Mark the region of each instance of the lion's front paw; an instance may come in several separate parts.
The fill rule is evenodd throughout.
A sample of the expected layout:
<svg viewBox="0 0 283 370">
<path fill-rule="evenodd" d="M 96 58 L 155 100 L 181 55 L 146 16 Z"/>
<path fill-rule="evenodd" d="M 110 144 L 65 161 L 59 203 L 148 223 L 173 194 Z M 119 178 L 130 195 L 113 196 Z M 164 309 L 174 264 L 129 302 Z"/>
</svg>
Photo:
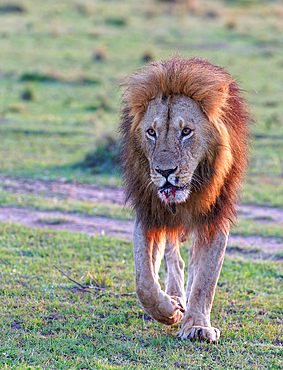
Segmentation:
<svg viewBox="0 0 283 370">
<path fill-rule="evenodd" d="M 194 341 L 199 340 L 197 341 L 215 342 L 219 339 L 220 335 L 220 331 L 216 328 L 212 327 L 192 326 L 187 326 L 185 325 L 181 327 L 181 328 L 177 333 L 177 338 L 186 339 L 190 339 L 188 340 Z"/>
<path fill-rule="evenodd" d="M 185 309 L 186 307 L 184 298 L 176 296 L 171 296 L 171 301 L 175 308 L 175 310 L 179 309 L 182 313 L 185 313 Z"/>
<path fill-rule="evenodd" d="M 152 312 L 151 316 L 157 320 L 158 321 L 167 325 L 172 325 L 176 324 L 182 320 L 184 316 L 185 313 L 184 302 L 180 297 L 172 296 L 166 296 L 170 299 L 167 299 L 161 300 L 158 306 L 158 313 L 156 312 Z"/>
<path fill-rule="evenodd" d="M 183 319 L 185 312 L 185 310 L 184 305 L 182 301 L 179 297 L 172 297 L 171 295 L 171 302 L 173 306 L 173 310 L 174 310 L 172 318 L 171 316 L 172 323 L 171 321 L 170 325 L 175 324 L 179 322 Z"/>
</svg>

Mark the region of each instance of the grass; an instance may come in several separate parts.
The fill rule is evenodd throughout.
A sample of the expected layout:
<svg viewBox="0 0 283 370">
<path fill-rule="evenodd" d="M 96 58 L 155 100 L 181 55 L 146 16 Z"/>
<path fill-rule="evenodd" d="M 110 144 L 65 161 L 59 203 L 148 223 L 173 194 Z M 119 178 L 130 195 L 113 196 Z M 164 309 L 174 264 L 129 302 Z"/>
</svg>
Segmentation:
<svg viewBox="0 0 283 370">
<path fill-rule="evenodd" d="M 256 122 L 251 127 L 254 136 L 246 182 L 243 187 L 242 198 L 244 203 L 283 207 L 283 151 L 281 142 L 283 137 L 282 92 L 283 68 L 283 6 L 281 1 L 199 1 L 199 9 L 191 13 L 185 1 L 172 3 L 154 0 L 141 2 L 136 0 L 88 1 L 83 0 L 41 1 L 18 0 L 11 5 L 6 1 L 0 0 L 0 33 L 1 51 L 0 74 L 0 171 L 2 177 L 34 179 L 115 186 L 122 184 L 119 174 L 113 170 L 117 148 L 109 149 L 106 138 L 116 138 L 121 92 L 117 87 L 126 75 L 144 66 L 148 58 L 166 58 L 177 53 L 184 57 L 201 57 L 226 68 L 240 82 Z M 0 224 L 0 369 L 9 369 L 279 369 L 283 368 L 282 251 L 268 254 L 238 246 L 231 247 L 223 266 L 212 311 L 212 323 L 223 331 L 219 345 L 183 342 L 174 338 L 177 327 L 168 328 L 155 322 L 142 311 L 136 297 L 119 297 L 81 292 L 52 266 L 56 265 L 84 284 L 97 284 L 109 290 L 130 292 L 134 290 L 134 273 L 131 243 L 125 240 L 27 228 L 11 224 Z M 69 199 L 61 196 L 51 197 L 44 193 L 34 194 L 0 186 L 0 205 L 106 216 L 110 218 L 131 219 L 133 215 L 119 205 Z M 244 236 L 257 235 L 282 239 L 282 226 L 263 219 L 243 219 L 233 232 Z M 43 222 L 51 224 L 65 222 L 63 218 L 43 218 Z M 180 251 L 187 262 L 188 244 Z M 161 268 L 160 277 L 163 286 L 164 272 Z"/>
<path fill-rule="evenodd" d="M 0 229 L 1 293 L 0 336 L 7 339 L 0 344 L 0 364 L 3 369 L 25 369 L 32 368 L 65 369 L 98 368 L 113 369 L 172 369 L 176 368 L 197 369 L 234 369 L 237 362 L 241 368 L 276 369 L 282 368 L 282 321 L 282 284 L 283 274 L 282 263 L 258 261 L 254 262 L 226 258 L 219 282 L 212 314 L 212 323 L 223 330 L 219 345 L 183 342 L 174 338 L 177 327 L 167 327 L 154 322 L 141 309 L 136 297 L 114 297 L 102 294 L 82 293 L 51 265 L 56 265 L 83 284 L 95 283 L 117 292 L 134 290 L 134 273 L 131 242 L 105 237 L 94 237 L 66 232 L 44 231 L 13 225 L 2 225 Z M 181 253 L 186 261 L 188 249 L 185 245 Z"/>
<path fill-rule="evenodd" d="M 13 193 L 4 190 L 0 188 L 0 206 L 9 206 L 21 208 L 28 208 L 38 210 L 67 212 L 71 213 L 86 214 L 94 216 L 106 216 L 110 218 L 115 218 L 127 220 L 128 219 L 133 219 L 133 215 L 130 209 L 124 207 L 113 203 L 96 203 L 92 201 L 86 201 L 69 198 L 64 199 L 57 197 L 47 197 L 43 195 L 36 195 L 27 192 Z"/>
<path fill-rule="evenodd" d="M 274 237 L 280 239 L 278 240 L 283 240 L 283 234 L 282 223 L 277 223 L 270 225 L 262 222 L 258 222 L 250 219 L 246 219 L 244 218 L 237 224 L 236 228 L 232 228 L 232 235 L 233 233 L 245 236 L 252 235 L 258 235 L 264 237 Z"/>
<path fill-rule="evenodd" d="M 271 177 L 256 175 L 258 176 L 252 177 L 253 176 L 248 177 L 246 182 L 243 187 L 242 197 L 242 201 L 247 204 L 252 203 L 262 206 L 266 205 L 274 207 L 283 207 L 283 203 L 282 194 L 283 188 L 281 176 L 279 177 Z"/>
</svg>

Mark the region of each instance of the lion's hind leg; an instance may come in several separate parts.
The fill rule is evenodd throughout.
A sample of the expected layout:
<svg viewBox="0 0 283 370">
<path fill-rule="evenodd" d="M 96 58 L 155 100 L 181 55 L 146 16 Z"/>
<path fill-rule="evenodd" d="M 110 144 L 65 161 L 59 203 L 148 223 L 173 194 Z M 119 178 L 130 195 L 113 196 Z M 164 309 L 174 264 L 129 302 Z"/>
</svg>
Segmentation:
<svg viewBox="0 0 283 370">
<path fill-rule="evenodd" d="M 179 237 L 178 233 L 167 233 L 166 238 L 166 244 L 164 256 L 165 280 L 165 292 L 170 296 L 175 298 L 181 307 L 183 307 L 185 312 L 186 304 L 184 286 L 184 270 L 185 264 L 181 257 L 179 249 L 180 245 Z"/>
<path fill-rule="evenodd" d="M 160 322 L 169 325 L 175 324 L 182 320 L 185 311 L 183 306 L 177 298 L 162 291 L 158 281 L 159 276 L 158 274 L 163 256 L 165 251 L 166 241 L 166 234 L 164 230 L 154 231 L 151 235 L 147 235 L 144 231 L 141 224 L 136 221 L 134 228 L 133 240 L 135 267 L 135 271 L 136 291 L 139 299 L 144 309 L 151 317 Z"/>
</svg>

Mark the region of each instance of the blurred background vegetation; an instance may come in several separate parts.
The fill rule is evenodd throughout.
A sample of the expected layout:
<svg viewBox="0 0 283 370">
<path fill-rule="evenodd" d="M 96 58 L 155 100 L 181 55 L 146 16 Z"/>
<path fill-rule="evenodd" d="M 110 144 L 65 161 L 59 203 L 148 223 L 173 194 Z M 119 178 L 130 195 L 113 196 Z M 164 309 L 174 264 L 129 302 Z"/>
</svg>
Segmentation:
<svg viewBox="0 0 283 370">
<path fill-rule="evenodd" d="M 273 203 L 269 192 L 282 193 L 283 157 L 283 93 L 283 1 L 243 0 L 106 0 L 62 0 L 58 1 L 24 0 L 7 1 L 0 0 L 0 135 L 1 174 L 14 177 L 30 177 L 56 180 L 61 179 L 116 184 L 120 182 L 114 167 L 118 150 L 116 127 L 119 119 L 119 101 L 122 92 L 118 86 L 126 75 L 144 66 L 148 61 L 170 57 L 176 54 L 186 58 L 197 56 L 226 68 L 239 82 L 250 105 L 256 124 L 252 126 L 254 140 L 248 179 L 246 187 L 247 201 L 251 201 L 259 195 L 265 203 Z"/>
</svg>

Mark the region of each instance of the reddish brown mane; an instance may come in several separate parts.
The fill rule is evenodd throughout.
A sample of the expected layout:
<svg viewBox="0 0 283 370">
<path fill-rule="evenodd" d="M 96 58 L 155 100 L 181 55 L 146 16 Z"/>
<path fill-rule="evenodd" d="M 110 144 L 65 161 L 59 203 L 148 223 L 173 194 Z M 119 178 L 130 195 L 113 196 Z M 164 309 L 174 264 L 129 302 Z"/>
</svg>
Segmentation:
<svg viewBox="0 0 283 370">
<path fill-rule="evenodd" d="M 209 238 L 214 236 L 219 229 L 225 230 L 228 220 L 233 220 L 236 214 L 235 205 L 239 188 L 247 163 L 247 152 L 249 133 L 248 125 L 250 119 L 246 103 L 240 96 L 240 91 L 236 83 L 229 74 L 222 69 L 202 60 L 196 58 L 192 59 L 175 59 L 153 63 L 137 73 L 129 76 L 125 82 L 124 109 L 120 126 L 123 147 L 122 152 L 123 171 L 126 187 L 126 197 L 130 200 L 138 218 L 146 230 L 166 228 L 170 230 L 180 228 L 185 232 L 197 232 Z M 207 157 L 199 165 L 192 180 L 192 192 L 187 201 L 176 205 L 176 212 L 173 216 L 172 211 L 161 203 L 156 193 L 155 187 L 150 182 L 149 163 L 142 150 L 139 124 L 147 108 L 149 101 L 160 95 L 185 95 L 195 100 L 199 105 L 211 123 L 213 134 L 207 152 Z M 224 132 L 228 133 L 232 161 L 225 172 L 225 152 L 221 139 Z M 201 186 L 197 179 L 201 179 Z"/>
</svg>

